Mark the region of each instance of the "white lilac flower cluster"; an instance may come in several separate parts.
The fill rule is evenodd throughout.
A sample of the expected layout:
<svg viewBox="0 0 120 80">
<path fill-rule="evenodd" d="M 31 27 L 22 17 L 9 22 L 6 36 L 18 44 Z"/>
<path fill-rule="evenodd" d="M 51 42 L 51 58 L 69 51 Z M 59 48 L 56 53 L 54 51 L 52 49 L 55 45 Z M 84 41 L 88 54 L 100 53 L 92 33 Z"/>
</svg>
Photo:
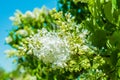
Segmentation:
<svg viewBox="0 0 120 80">
<path fill-rule="evenodd" d="M 62 67 L 66 66 L 66 61 L 69 60 L 70 56 L 70 52 L 68 43 L 66 38 L 64 37 L 60 38 L 62 37 L 59 37 L 58 33 L 54 32 L 49 32 L 45 29 L 42 29 L 42 30 L 38 32 L 38 33 L 33 36 L 28 38 L 29 46 L 28 44 L 29 49 L 28 54 L 32 53 L 33 54 L 36 56 L 46 64 L 50 64 L 49 63 L 53 65 L 51 66 L 55 68 L 56 67 L 64 68 Z"/>
<path fill-rule="evenodd" d="M 28 35 L 28 32 L 25 30 L 21 29 L 17 31 L 16 34 L 24 37 Z"/>
<path fill-rule="evenodd" d="M 19 24 L 23 24 L 23 20 L 22 22 L 23 19 L 28 21 L 31 20 L 33 21 L 34 20 L 43 22 L 44 20 L 43 16 L 40 15 L 43 14 L 47 15 L 49 10 L 44 6 L 40 9 L 36 8 L 35 8 L 33 12 L 29 11 L 27 11 L 24 15 L 21 11 L 17 10 L 16 11 L 16 12 L 13 17 L 12 15 L 9 19 L 14 22 L 12 23 L 16 26 L 21 25 Z"/>
</svg>

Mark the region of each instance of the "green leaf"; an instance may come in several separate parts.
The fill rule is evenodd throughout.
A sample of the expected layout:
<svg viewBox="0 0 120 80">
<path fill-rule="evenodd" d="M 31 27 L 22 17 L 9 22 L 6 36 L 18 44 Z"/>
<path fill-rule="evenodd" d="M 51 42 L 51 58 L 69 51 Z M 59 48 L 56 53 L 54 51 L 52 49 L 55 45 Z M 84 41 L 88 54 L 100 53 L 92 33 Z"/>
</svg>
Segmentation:
<svg viewBox="0 0 120 80">
<path fill-rule="evenodd" d="M 116 0 L 112 0 L 112 9 L 114 9 L 112 10 L 117 9 L 117 4 Z"/>
<path fill-rule="evenodd" d="M 120 67 L 118 70 L 118 75 L 120 78 Z"/>
<path fill-rule="evenodd" d="M 117 4 L 119 10 L 120 8 L 120 0 L 117 0 Z"/>
<path fill-rule="evenodd" d="M 108 21 L 113 22 L 112 10 L 112 6 L 111 2 L 107 2 L 104 6 L 104 11 L 105 17 L 106 17 Z"/>
<path fill-rule="evenodd" d="M 106 45 L 106 40 L 107 42 L 106 36 L 106 32 L 103 30 L 96 30 L 92 35 L 90 38 L 90 40 L 91 40 L 93 45 L 99 48 L 100 48 Z"/>
<path fill-rule="evenodd" d="M 117 55 L 118 54 L 117 50 L 113 52 L 110 57 L 111 63 L 115 68 L 115 64 L 116 65 L 118 60 Z"/>
<path fill-rule="evenodd" d="M 110 38 L 110 43 L 114 46 L 116 46 L 119 50 L 120 44 L 120 31 L 115 31 L 111 37 Z"/>
</svg>

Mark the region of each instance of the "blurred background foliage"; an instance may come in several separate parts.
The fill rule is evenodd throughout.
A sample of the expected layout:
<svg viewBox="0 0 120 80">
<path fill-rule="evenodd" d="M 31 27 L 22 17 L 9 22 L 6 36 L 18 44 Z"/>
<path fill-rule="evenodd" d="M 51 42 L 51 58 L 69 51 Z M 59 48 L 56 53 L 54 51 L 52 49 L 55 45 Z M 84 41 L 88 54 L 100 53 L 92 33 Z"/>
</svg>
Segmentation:
<svg viewBox="0 0 120 80">
<path fill-rule="evenodd" d="M 17 71 L 18 73 L 20 70 L 21 74 L 22 75 L 17 77 L 23 77 L 20 79 L 27 80 L 26 76 L 31 76 L 31 79 L 27 79 L 30 80 L 34 79 L 39 80 L 119 80 L 120 78 L 120 35 L 120 2 L 119 0 L 58 0 L 58 10 L 52 9 L 54 10 L 49 10 L 43 6 L 42 9 L 34 9 L 33 12 L 28 12 L 24 13 L 24 14 L 19 11 L 16 12 L 14 16 L 14 17 L 9 18 L 13 21 L 13 25 L 16 27 L 11 31 L 6 39 L 6 41 L 10 46 L 14 48 L 14 50 L 9 50 L 5 52 L 11 57 L 15 56 L 17 57 L 16 61 L 18 64 L 18 68 L 14 73 L 14 71 L 8 74 L 3 70 L 1 68 L 0 74 L 3 74 L 0 77 L 4 78 L 11 77 L 9 78 L 14 78 L 15 76 L 10 77 L 9 75 L 15 75 Z M 50 64 L 48 65 L 46 64 L 42 61 L 38 59 L 35 55 L 31 54 L 26 54 L 30 50 L 28 47 L 29 42 L 28 42 L 26 38 L 27 38 L 34 35 L 38 33 L 38 30 L 42 30 L 40 29 L 44 28 L 49 32 L 53 31 L 57 33 L 60 32 L 59 36 L 68 36 L 68 39 L 70 47 L 71 58 L 67 63 L 67 67 L 63 68 L 59 68 L 57 69 L 51 68 Z M 80 35 L 81 33 L 84 37 L 79 37 Z M 87 34 L 83 34 L 86 32 L 87 30 Z M 82 47 L 84 46 L 88 46 L 86 47 Z"/>
</svg>

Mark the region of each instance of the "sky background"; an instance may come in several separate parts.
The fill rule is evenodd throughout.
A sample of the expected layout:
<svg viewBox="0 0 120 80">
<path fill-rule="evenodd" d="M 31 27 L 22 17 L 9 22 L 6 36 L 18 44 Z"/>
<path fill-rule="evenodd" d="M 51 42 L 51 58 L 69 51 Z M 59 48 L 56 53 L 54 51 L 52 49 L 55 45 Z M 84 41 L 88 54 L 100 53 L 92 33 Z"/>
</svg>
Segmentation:
<svg viewBox="0 0 120 80">
<path fill-rule="evenodd" d="M 8 72 L 13 71 L 11 70 L 15 69 L 15 64 L 13 64 L 13 62 L 14 58 L 10 58 L 10 59 L 6 57 L 6 54 L 5 56 L 4 52 L 6 49 L 10 49 L 10 46 L 5 44 L 5 38 L 8 34 L 8 33 L 12 28 L 12 26 L 13 28 L 12 23 L 9 19 L 10 16 L 13 16 L 16 10 L 17 9 L 24 13 L 28 10 L 33 11 L 34 8 L 42 8 L 40 7 L 45 6 L 49 9 L 51 9 L 57 7 L 57 0 L 0 0 L 0 67 L 1 67 L 7 71 Z"/>
</svg>

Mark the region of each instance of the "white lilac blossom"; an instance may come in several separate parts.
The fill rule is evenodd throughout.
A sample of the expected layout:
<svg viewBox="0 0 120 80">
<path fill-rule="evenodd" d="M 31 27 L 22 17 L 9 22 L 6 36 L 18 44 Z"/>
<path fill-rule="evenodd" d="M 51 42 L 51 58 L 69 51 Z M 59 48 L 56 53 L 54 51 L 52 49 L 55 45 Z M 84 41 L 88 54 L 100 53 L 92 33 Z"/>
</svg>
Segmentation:
<svg viewBox="0 0 120 80">
<path fill-rule="evenodd" d="M 56 32 L 47 32 L 47 31 L 46 29 L 42 29 L 41 31 L 28 39 L 29 41 L 29 47 L 31 51 L 29 52 L 34 52 L 32 53 L 36 56 L 46 64 L 50 64 L 48 63 L 52 64 L 52 67 L 57 67 L 55 66 L 59 67 L 63 67 L 66 66 L 66 62 L 69 58 L 70 56 L 70 52 L 68 43 L 65 37 L 60 38 Z"/>
<path fill-rule="evenodd" d="M 29 33 L 25 30 L 21 29 L 19 30 L 15 33 L 21 36 L 26 37 L 28 34 Z"/>
<path fill-rule="evenodd" d="M 23 16 L 25 18 L 35 18 L 35 16 L 31 11 L 27 11 Z"/>
<path fill-rule="evenodd" d="M 84 39 L 89 32 L 87 31 L 89 30 L 82 30 L 82 31 L 79 36 L 80 36 L 80 38 Z"/>
<path fill-rule="evenodd" d="M 14 26 L 15 25 L 21 24 L 21 21 L 20 16 L 24 15 L 21 13 L 23 12 L 21 12 L 18 10 L 17 9 L 15 14 L 14 15 L 16 16 L 11 16 L 9 19 L 14 22 Z"/>
<path fill-rule="evenodd" d="M 18 51 L 14 49 L 8 49 L 10 50 L 6 50 L 5 53 L 6 53 L 8 57 L 10 57 L 14 55 L 17 55 Z"/>
<path fill-rule="evenodd" d="M 29 11 L 28 11 L 24 14 L 18 10 L 16 10 L 16 12 L 13 17 L 12 15 L 9 19 L 14 22 L 13 25 L 17 26 L 21 24 L 23 24 L 24 21 L 22 20 L 27 20 L 28 21 L 33 20 L 37 20 L 37 21 L 41 20 L 44 21 L 44 19 L 42 15 L 42 14 L 47 15 L 48 15 L 49 11 L 44 5 L 41 9 L 35 8 L 33 12 Z"/>
<path fill-rule="evenodd" d="M 11 36 L 9 36 L 5 38 L 6 43 L 11 43 L 13 40 Z"/>
</svg>

